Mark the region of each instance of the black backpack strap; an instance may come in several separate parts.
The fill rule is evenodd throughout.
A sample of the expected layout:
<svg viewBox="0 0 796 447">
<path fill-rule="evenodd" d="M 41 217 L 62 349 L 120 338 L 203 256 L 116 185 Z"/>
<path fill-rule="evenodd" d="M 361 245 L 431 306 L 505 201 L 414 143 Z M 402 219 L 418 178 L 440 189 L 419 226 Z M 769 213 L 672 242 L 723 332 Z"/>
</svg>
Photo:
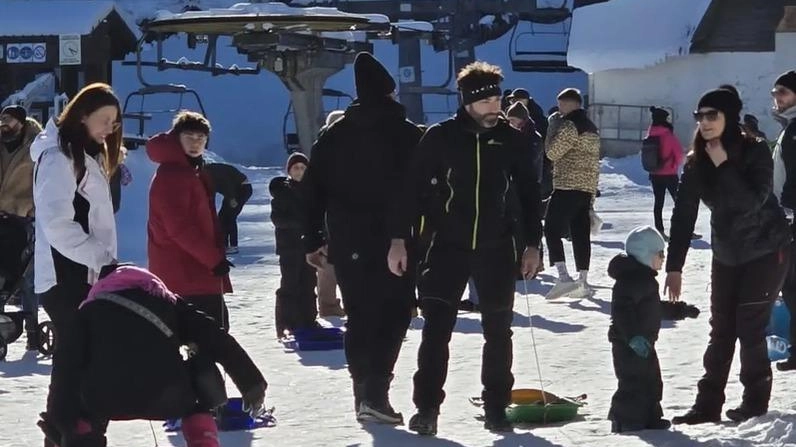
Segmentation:
<svg viewBox="0 0 796 447">
<path fill-rule="evenodd" d="M 168 338 L 174 337 L 174 332 L 154 313 L 144 306 L 120 295 L 112 293 L 100 293 L 95 296 L 96 301 L 97 300 L 109 301 L 125 308 L 145 319 L 160 330 Z"/>
</svg>

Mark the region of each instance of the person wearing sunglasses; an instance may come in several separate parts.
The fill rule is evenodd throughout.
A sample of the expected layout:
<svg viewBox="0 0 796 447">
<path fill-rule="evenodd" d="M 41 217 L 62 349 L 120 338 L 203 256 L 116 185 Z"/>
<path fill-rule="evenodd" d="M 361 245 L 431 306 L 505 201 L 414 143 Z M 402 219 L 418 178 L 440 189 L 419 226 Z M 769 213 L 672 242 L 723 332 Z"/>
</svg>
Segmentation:
<svg viewBox="0 0 796 447">
<path fill-rule="evenodd" d="M 774 161 L 774 191 L 780 200 L 780 203 L 789 215 L 793 216 L 793 211 L 796 207 L 796 71 L 791 70 L 778 77 L 771 92 L 773 100 L 773 113 L 783 125 L 783 129 L 776 142 L 773 155 Z M 783 298 L 792 316 L 796 311 L 796 272 L 792 269 L 789 273 L 782 291 Z M 790 357 L 786 360 L 777 364 L 777 369 L 784 371 L 796 370 L 796 356 L 793 355 L 796 349 L 792 347 Z M 790 340 L 796 340 L 796 324 L 791 324 L 790 333 Z"/>
<path fill-rule="evenodd" d="M 671 301 L 678 301 L 681 295 L 682 273 L 701 201 L 711 212 L 712 247 L 710 339 L 703 360 L 705 373 L 699 382 L 695 404 L 688 412 L 673 419 L 673 423 L 696 424 L 720 421 L 725 397 L 724 391 L 735 351 L 736 340 L 740 340 L 741 379 L 744 389 L 741 406 L 726 412 L 728 418 L 737 422 L 765 414 L 768 409 L 772 380 L 765 335 L 774 299 L 778 295 L 789 267 L 791 235 L 784 213 L 773 192 L 773 164 L 767 144 L 742 132 L 740 124 L 741 100 L 729 90 L 717 89 L 705 93 L 699 101 L 694 117 L 698 125 L 685 166 L 673 211 L 664 291 Z"/>
</svg>

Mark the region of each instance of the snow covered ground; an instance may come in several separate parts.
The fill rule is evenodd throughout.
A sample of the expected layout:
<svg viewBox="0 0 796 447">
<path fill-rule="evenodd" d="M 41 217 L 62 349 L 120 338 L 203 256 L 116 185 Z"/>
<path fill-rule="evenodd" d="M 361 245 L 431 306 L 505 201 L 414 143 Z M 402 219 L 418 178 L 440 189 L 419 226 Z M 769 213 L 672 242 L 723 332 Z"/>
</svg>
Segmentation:
<svg viewBox="0 0 796 447">
<path fill-rule="evenodd" d="M 268 180 L 281 171 L 275 168 L 246 168 L 246 172 L 254 184 L 254 196 L 241 215 L 241 253 L 233 258 L 237 266 L 232 272 L 235 294 L 227 296 L 232 319 L 232 332 L 260 366 L 270 384 L 266 404 L 276 406 L 277 427 L 247 432 L 222 433 L 222 444 L 227 447 L 258 446 L 536 446 L 540 447 L 631 446 L 775 446 L 796 445 L 796 375 L 774 372 L 774 394 L 769 415 L 740 425 L 725 423 L 623 436 L 611 435 L 606 416 L 615 384 L 606 334 L 609 322 L 611 281 L 604 272 L 611 257 L 620 251 L 626 231 L 638 225 L 651 223 L 652 195 L 638 159 L 605 160 L 600 181 L 603 195 L 597 202 L 597 210 L 608 226 L 593 242 L 592 280 L 598 291 L 593 299 L 546 302 L 541 296 L 552 286 L 549 271 L 528 285 L 528 295 L 546 390 L 565 395 L 588 394 L 588 403 L 577 420 L 567 424 L 518 428 L 514 434 L 496 435 L 484 430 L 467 398 L 479 394 L 481 334 L 478 314 L 461 314 L 453 336 L 450 369 L 438 438 L 420 438 L 403 428 L 358 424 L 353 417 L 350 384 L 342 351 L 286 353 L 273 338 L 273 302 L 279 278 L 273 230 L 269 220 Z M 704 311 L 698 319 L 664 325 L 658 346 L 664 381 L 664 410 L 668 418 L 687 409 L 693 401 L 696 383 L 702 372 L 701 359 L 708 335 L 709 244 L 698 240 L 690 253 L 684 275 L 684 299 Z M 7 362 L 0 363 L 0 394 L 3 400 L 0 416 L 0 447 L 41 446 L 41 436 L 34 422 L 45 403 L 51 361 L 23 351 L 24 341 L 11 344 Z M 136 180 L 124 192 L 122 210 L 118 218 L 123 259 L 142 261 L 145 256 L 146 193 L 152 168 L 142 151 L 135 151 L 128 160 Z M 533 359 L 526 302 L 520 282 L 515 306 L 514 337 L 516 387 L 538 387 L 536 365 Z M 411 386 L 422 321 L 414 319 L 399 359 L 392 391 L 392 404 L 408 418 L 412 414 Z M 108 444 L 115 447 L 184 446 L 181 436 L 167 434 L 155 423 L 156 443 L 147 421 L 111 423 Z M 734 366 L 728 390 L 728 406 L 739 404 L 738 365 Z M 701 214 L 696 230 L 709 235 L 707 213 Z M 339 318 L 328 323 L 343 324 Z"/>
</svg>

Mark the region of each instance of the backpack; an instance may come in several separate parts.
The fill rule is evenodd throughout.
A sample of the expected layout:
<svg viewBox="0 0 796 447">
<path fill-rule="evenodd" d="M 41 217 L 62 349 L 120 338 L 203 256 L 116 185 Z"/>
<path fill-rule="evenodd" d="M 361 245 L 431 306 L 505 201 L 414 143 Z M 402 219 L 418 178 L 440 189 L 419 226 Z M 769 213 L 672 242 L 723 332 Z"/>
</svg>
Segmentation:
<svg viewBox="0 0 796 447">
<path fill-rule="evenodd" d="M 641 156 L 642 166 L 645 171 L 652 173 L 657 171 L 663 166 L 663 161 L 660 157 L 661 144 L 661 140 L 659 136 L 648 136 L 642 140 Z"/>
</svg>

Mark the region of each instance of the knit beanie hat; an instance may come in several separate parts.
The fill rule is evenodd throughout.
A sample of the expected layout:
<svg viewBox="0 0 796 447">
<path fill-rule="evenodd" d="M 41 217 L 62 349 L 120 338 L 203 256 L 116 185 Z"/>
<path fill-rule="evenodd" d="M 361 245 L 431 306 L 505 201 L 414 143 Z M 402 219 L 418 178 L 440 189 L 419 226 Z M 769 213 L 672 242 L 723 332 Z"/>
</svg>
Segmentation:
<svg viewBox="0 0 796 447">
<path fill-rule="evenodd" d="M 667 120 L 669 113 L 667 110 L 653 106 L 649 108 L 652 118 L 652 125 L 663 125 L 669 122 Z"/>
<path fill-rule="evenodd" d="M 662 236 L 656 229 L 649 226 L 642 226 L 634 229 L 629 233 L 625 242 L 625 252 L 641 263 L 652 268 L 652 264 L 653 256 L 660 252 L 665 250 L 665 242 Z"/>
<path fill-rule="evenodd" d="M 286 172 L 289 172 L 292 166 L 298 163 L 302 163 L 308 166 L 309 164 L 309 160 L 307 156 L 301 152 L 293 152 L 288 158 L 286 164 Z"/>
<path fill-rule="evenodd" d="M 22 106 L 18 105 L 9 105 L 4 108 L 0 111 L 0 115 L 8 115 L 24 124 L 26 122 L 27 114 L 26 110 Z"/>
<path fill-rule="evenodd" d="M 526 122 L 530 117 L 529 113 L 526 107 L 521 102 L 517 102 L 510 106 L 506 113 L 508 117 L 512 118 L 518 118 Z"/>
<path fill-rule="evenodd" d="M 709 107 L 720 111 L 725 115 L 725 119 L 729 122 L 740 123 L 740 113 L 743 107 L 742 103 L 738 96 L 729 90 L 725 89 L 716 89 L 706 92 L 700 99 L 697 108 Z"/>
<path fill-rule="evenodd" d="M 779 76 L 773 85 L 780 85 L 788 89 L 792 92 L 796 93 L 796 71 L 792 70 Z"/>
<path fill-rule="evenodd" d="M 508 98 L 513 99 L 525 99 L 530 100 L 531 98 L 529 93 L 526 89 L 520 88 L 516 88 L 508 97 Z"/>
<path fill-rule="evenodd" d="M 557 97 L 558 100 L 572 100 L 576 101 L 581 104 L 583 103 L 583 99 L 580 90 L 573 88 L 567 88 L 562 90 Z"/>
<path fill-rule="evenodd" d="M 379 99 L 388 95 L 395 91 L 396 87 L 395 81 L 383 65 L 369 53 L 365 52 L 359 52 L 356 57 L 354 63 L 355 83 L 357 96 L 359 100 L 364 101 Z"/>
</svg>

